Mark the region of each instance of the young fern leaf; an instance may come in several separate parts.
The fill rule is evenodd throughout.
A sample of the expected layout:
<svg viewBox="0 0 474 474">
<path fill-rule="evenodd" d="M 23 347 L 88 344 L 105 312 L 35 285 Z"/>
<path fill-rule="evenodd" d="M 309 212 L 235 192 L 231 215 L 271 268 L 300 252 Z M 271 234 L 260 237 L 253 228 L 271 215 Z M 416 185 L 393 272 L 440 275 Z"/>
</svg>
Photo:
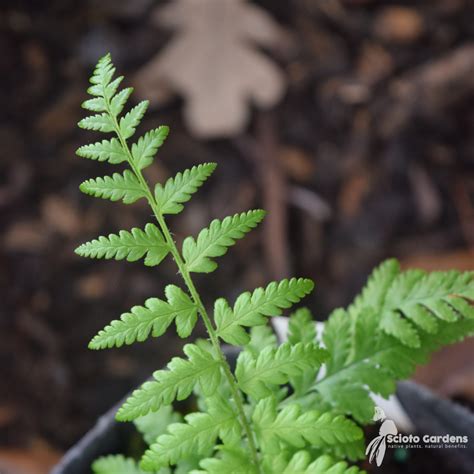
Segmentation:
<svg viewBox="0 0 474 474">
<path fill-rule="evenodd" d="M 136 261 L 145 256 L 145 265 L 150 266 L 158 265 L 166 256 L 169 252 L 169 248 L 164 239 L 161 233 L 154 224 L 148 223 L 143 230 L 134 227 L 130 232 L 121 229 L 118 235 L 110 233 L 108 237 L 103 236 L 81 245 L 75 251 L 78 255 L 91 258 L 100 258 L 121 260 L 125 259 L 130 262 Z"/>
<path fill-rule="evenodd" d="M 291 376 L 301 375 L 305 371 L 319 366 L 327 359 L 328 355 L 326 350 L 319 347 L 313 342 L 307 343 L 300 342 L 294 345 L 286 341 L 276 349 L 270 347 L 264 348 L 256 358 L 247 352 L 242 352 L 238 357 L 236 369 L 236 375 L 239 386 L 243 391 L 257 400 L 270 396 L 273 392 L 269 386 L 276 385 L 281 385 L 287 383 Z"/>
<path fill-rule="evenodd" d="M 145 474 L 145 472 L 138 467 L 137 463 L 133 459 L 125 457 L 121 455 L 110 455 L 99 458 L 92 465 L 92 470 L 94 474 Z"/>
<path fill-rule="evenodd" d="M 122 421 L 129 421 L 157 410 L 162 406 L 171 404 L 175 400 L 183 400 L 189 396 L 197 383 L 201 384 L 200 388 L 205 395 L 213 395 L 221 381 L 221 363 L 213 354 L 194 344 L 187 344 L 183 349 L 189 359 L 184 359 L 176 357 L 172 359 L 165 370 L 158 370 L 153 375 L 154 381 L 144 383 L 141 388 L 134 391 L 117 413 L 117 420 Z"/>
<path fill-rule="evenodd" d="M 112 201 L 122 200 L 125 204 L 129 204 L 133 203 L 139 199 L 145 197 L 145 193 L 141 185 L 136 177 L 131 171 L 125 170 L 123 174 L 115 173 L 111 176 L 99 177 L 95 179 L 90 179 L 83 182 L 80 186 L 80 190 L 86 194 L 105 199 L 109 199 Z"/>
<path fill-rule="evenodd" d="M 381 395 L 386 398 L 395 392 L 396 381 L 409 377 L 414 371 L 416 366 L 426 362 L 430 354 L 444 345 L 456 342 L 474 333 L 474 319 L 460 319 L 454 322 L 440 321 L 437 334 L 420 333 L 420 348 L 409 347 L 393 337 L 384 334 L 379 328 L 379 316 L 370 308 L 360 310 L 354 320 L 344 310 L 338 310 L 333 313 L 326 324 L 323 337 L 324 343 L 332 357 L 326 368 L 326 376 L 315 382 L 312 388 L 327 403 L 339 412 L 352 415 L 360 423 L 370 423 L 374 410 L 374 403 L 370 395 L 370 391 Z"/>
<path fill-rule="evenodd" d="M 175 464 L 181 459 L 186 458 L 190 453 L 206 456 L 215 446 L 217 437 L 221 438 L 225 444 L 238 445 L 241 436 L 240 427 L 237 416 L 230 404 L 222 399 L 215 397 L 209 403 L 209 413 L 191 413 L 185 417 L 185 423 L 171 424 L 168 428 L 168 434 L 161 435 L 153 446 L 145 452 L 140 464 L 141 468 L 147 471 L 152 471 Z"/>
<path fill-rule="evenodd" d="M 165 332 L 174 319 L 178 329 L 178 334 L 182 337 L 187 337 L 191 332 L 197 319 L 197 306 L 180 288 L 173 285 L 168 285 L 165 290 L 168 302 L 155 298 L 147 299 L 144 306 L 134 306 L 129 313 L 122 314 L 119 320 L 113 321 L 96 335 L 89 344 L 89 349 L 102 349 L 116 347 L 120 347 L 125 344 L 129 345 L 135 342 L 142 342 L 151 337 L 159 337 Z"/>
<path fill-rule="evenodd" d="M 275 401 L 272 396 L 259 401 L 252 416 L 257 434 L 260 441 L 263 452 L 269 454 L 278 454 L 281 449 L 281 444 L 300 449 L 308 445 L 315 447 L 323 447 L 351 442 L 363 437 L 363 432 L 354 422 L 342 416 L 328 412 L 322 413 L 315 410 L 302 411 L 300 405 L 296 404 L 287 405 L 281 411 L 277 412 Z"/>
<path fill-rule="evenodd" d="M 434 272 L 430 274 L 420 270 L 411 270 L 401 273 L 397 260 L 388 260 L 374 271 L 362 293 L 356 300 L 350 311 L 355 314 L 363 308 L 370 307 L 380 313 L 380 327 L 384 332 L 397 338 L 404 344 L 411 347 L 420 347 L 420 333 L 416 326 L 425 331 L 433 333 L 437 332 L 437 326 L 440 321 L 454 322 L 460 317 L 474 318 L 474 307 L 467 302 L 474 299 L 474 272 L 461 273 L 456 271 L 446 272 Z"/>
<path fill-rule="evenodd" d="M 157 151 L 163 144 L 169 133 L 169 128 L 166 126 L 161 126 L 156 129 L 150 131 L 138 139 L 137 143 L 134 143 L 131 148 L 131 154 L 135 165 L 140 171 L 153 163 L 153 159 Z"/>
<path fill-rule="evenodd" d="M 251 293 L 247 291 L 238 297 L 232 309 L 223 297 L 216 300 L 214 308 L 214 317 L 217 328 L 217 335 L 226 342 L 236 345 L 243 345 L 249 343 L 249 336 L 243 328 L 265 324 L 266 320 L 264 316 L 277 316 L 285 309 L 298 302 L 313 290 L 314 286 L 312 280 L 301 278 L 284 279 L 278 283 L 273 281 L 265 288 L 258 288 Z"/>
<path fill-rule="evenodd" d="M 191 197 L 213 172 L 217 165 L 214 163 L 205 163 L 191 168 L 179 173 L 174 177 L 167 180 L 164 186 L 159 183 L 155 185 L 155 198 L 161 214 L 177 214 L 181 212 L 183 208 L 182 204 L 188 201 Z"/>
<path fill-rule="evenodd" d="M 217 268 L 217 264 L 211 258 L 224 255 L 229 247 L 235 244 L 236 240 L 241 238 L 248 232 L 257 226 L 259 222 L 263 219 L 265 212 L 261 210 L 254 210 L 227 217 L 221 221 L 217 219 L 213 220 L 208 228 L 202 229 L 196 240 L 192 237 L 188 237 L 183 241 L 182 253 L 185 261 L 186 267 L 189 272 L 199 272 L 208 273 L 213 271 Z"/>
</svg>

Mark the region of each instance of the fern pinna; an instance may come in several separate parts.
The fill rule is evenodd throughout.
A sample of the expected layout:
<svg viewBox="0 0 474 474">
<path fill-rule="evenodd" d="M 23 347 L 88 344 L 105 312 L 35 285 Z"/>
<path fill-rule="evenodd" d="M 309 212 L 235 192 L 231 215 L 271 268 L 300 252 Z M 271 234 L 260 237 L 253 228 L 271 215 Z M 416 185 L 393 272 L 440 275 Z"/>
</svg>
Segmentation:
<svg viewBox="0 0 474 474">
<path fill-rule="evenodd" d="M 140 473 L 144 472 L 167 473 L 331 474 L 358 473 L 360 469 L 347 463 L 364 457 L 363 424 L 370 422 L 374 409 L 371 392 L 387 396 L 394 392 L 396 380 L 405 378 L 438 347 L 461 339 L 474 332 L 474 312 L 471 302 L 474 297 L 473 274 L 450 272 L 428 274 L 417 270 L 401 272 L 396 261 L 387 261 L 374 272 L 362 293 L 347 310 L 339 309 L 332 314 L 325 325 L 321 346 L 317 344 L 313 318 L 308 310 L 300 309 L 290 316 L 288 340 L 279 345 L 267 320 L 297 303 L 314 289 L 312 281 L 302 278 L 269 283 L 266 287 L 243 293 L 232 305 L 223 297 L 214 302 L 213 318 L 209 315 L 192 279 L 192 273 L 210 273 L 218 267 L 215 258 L 224 255 L 231 246 L 261 222 L 265 211 L 253 210 L 212 222 L 195 237 L 187 237 L 178 248 L 164 216 L 181 213 L 184 205 L 213 172 L 216 165 L 212 163 L 201 164 L 179 173 L 165 183 L 149 187 L 143 173 L 168 135 L 168 128 L 162 126 L 129 143 L 149 104 L 145 101 L 122 113 L 132 88 L 118 89 L 124 77 L 117 77 L 109 54 L 97 63 L 88 91 L 92 97 L 82 105 L 94 114 L 78 122 L 81 128 L 112 134 L 111 138 L 78 148 L 77 154 L 84 158 L 129 166 L 125 171 L 86 181 L 79 187 L 86 194 L 129 204 L 144 198 L 151 207 L 155 221 L 143 226 L 100 237 L 78 247 L 75 252 L 85 257 L 135 261 L 143 259 L 145 266 L 155 266 L 171 254 L 185 286 L 167 285 L 163 295 L 147 299 L 142 306 L 135 306 L 100 331 L 90 342 L 90 349 L 114 348 L 160 336 L 174 323 L 181 338 L 190 336 L 199 316 L 206 327 L 208 338 L 184 345 L 184 357 L 175 357 L 129 397 L 117 413 L 117 420 L 134 422 L 149 446 L 139 463 L 116 453 L 99 459 L 92 466 L 96 474 Z M 195 393 L 200 411 L 182 416 L 172 410 L 174 400 L 183 400 Z M 231 370 L 221 347 L 221 342 L 241 347 L 235 370 Z"/>
</svg>

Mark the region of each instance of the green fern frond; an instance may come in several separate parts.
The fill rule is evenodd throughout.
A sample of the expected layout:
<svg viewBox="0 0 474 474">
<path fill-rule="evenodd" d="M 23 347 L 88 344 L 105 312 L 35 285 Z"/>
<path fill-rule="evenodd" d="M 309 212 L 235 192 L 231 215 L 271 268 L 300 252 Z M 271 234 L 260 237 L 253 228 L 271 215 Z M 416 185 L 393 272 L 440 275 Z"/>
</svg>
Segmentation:
<svg viewBox="0 0 474 474">
<path fill-rule="evenodd" d="M 284 279 L 279 282 L 272 282 L 265 288 L 258 288 L 251 293 L 247 291 L 238 297 L 232 309 L 224 298 L 216 300 L 214 308 L 214 317 L 217 328 L 217 335 L 226 342 L 236 345 L 243 345 L 248 343 L 249 337 L 244 328 L 265 324 L 266 320 L 264 316 L 277 316 L 285 309 L 296 303 L 313 290 L 314 284 L 311 280 L 302 278 Z"/>
<path fill-rule="evenodd" d="M 158 338 L 165 332 L 174 319 L 181 338 L 189 336 L 197 319 L 197 305 L 180 288 L 174 285 L 168 285 L 165 290 L 168 302 L 155 298 L 147 299 L 144 306 L 134 306 L 129 313 L 122 314 L 119 320 L 113 321 L 96 335 L 89 344 L 89 349 L 102 349 L 116 347 L 120 347 L 125 344 L 129 345 L 135 342 L 143 342 L 151 335 Z"/>
<path fill-rule="evenodd" d="M 194 344 L 188 344 L 182 349 L 189 359 L 184 359 L 176 357 L 172 359 L 165 370 L 158 370 L 153 375 L 155 381 L 145 382 L 142 387 L 134 391 L 117 413 L 117 419 L 121 421 L 130 421 L 140 416 L 144 416 L 151 411 L 155 411 L 164 405 L 168 405 L 175 400 L 183 400 L 189 396 L 198 382 L 202 391 L 206 396 L 214 393 L 221 380 L 221 370 L 220 361 L 213 356 L 213 354 Z"/>
<path fill-rule="evenodd" d="M 238 358 L 235 372 L 239 386 L 243 391 L 257 400 L 270 396 L 273 392 L 269 386 L 276 385 L 282 385 L 288 382 L 292 376 L 297 376 L 303 374 L 305 370 L 317 368 L 327 359 L 328 355 L 326 350 L 319 347 L 313 342 L 309 343 L 300 342 L 293 345 L 287 342 L 280 345 L 277 349 L 270 347 L 264 348 L 257 357 L 253 356 L 248 352 L 242 352 Z"/>
<path fill-rule="evenodd" d="M 149 166 L 153 161 L 153 159 L 157 151 L 163 144 L 169 133 L 169 128 L 166 126 L 161 126 L 156 129 L 149 131 L 143 136 L 138 139 L 137 143 L 134 143 L 131 148 L 131 153 L 135 166 L 140 170 L 141 170 Z"/>
<path fill-rule="evenodd" d="M 155 198 L 161 214 L 177 214 L 181 212 L 183 208 L 182 204 L 188 201 L 191 197 L 213 172 L 217 165 L 214 163 L 205 163 L 191 168 L 179 173 L 174 177 L 167 180 L 164 186 L 159 183 L 155 185 Z"/>
<path fill-rule="evenodd" d="M 191 413 L 185 417 L 185 423 L 180 423 L 169 425 L 168 434 L 161 435 L 155 444 L 148 449 L 142 459 L 140 465 L 145 471 L 152 471 L 175 464 L 181 459 L 185 458 L 191 453 L 206 456 L 215 446 L 218 436 L 225 442 L 232 445 L 238 443 L 241 435 L 237 415 L 229 403 L 221 399 L 215 399 L 211 405 L 209 413 Z"/>
<path fill-rule="evenodd" d="M 94 474 L 145 474 L 143 470 L 141 470 L 137 464 L 133 459 L 124 457 L 123 455 L 109 455 L 97 459 L 92 465 L 92 470 Z"/>
<path fill-rule="evenodd" d="M 208 228 L 202 229 L 196 240 L 192 237 L 188 237 L 183 241 L 182 253 L 185 261 L 186 267 L 189 272 L 199 272 L 208 273 L 214 271 L 217 265 L 211 258 L 221 256 L 226 253 L 228 248 L 234 244 L 236 240 L 241 238 L 248 232 L 257 226 L 259 222 L 263 219 L 265 212 L 261 210 L 254 210 L 227 217 L 221 221 L 217 219 L 213 220 Z"/>
<path fill-rule="evenodd" d="M 121 200 L 126 204 L 130 204 L 135 202 L 139 199 L 145 197 L 144 190 L 136 177 L 130 170 L 125 170 L 123 174 L 115 173 L 111 176 L 99 177 L 95 179 L 90 179 L 83 182 L 80 186 L 80 190 L 86 194 L 105 199 L 109 199 L 113 201 Z"/>
<path fill-rule="evenodd" d="M 434 334 L 420 332 L 420 348 L 415 348 L 407 346 L 392 336 L 386 335 L 379 330 L 379 316 L 371 309 L 362 309 L 353 322 L 348 313 L 340 309 L 333 313 L 326 324 L 323 337 L 324 343 L 332 357 L 326 368 L 326 375 L 314 384 L 313 389 L 333 408 L 343 413 L 350 414 L 361 423 L 370 423 L 373 414 L 374 403 L 370 395 L 371 391 L 387 397 L 395 391 L 396 381 L 407 378 L 414 372 L 416 365 L 425 363 L 431 353 L 444 345 L 455 342 L 474 333 L 474 319 L 460 319 L 454 322 L 442 321 L 438 323 L 438 332 Z"/>
<path fill-rule="evenodd" d="M 420 347 L 419 329 L 434 333 L 440 320 L 451 322 L 455 321 L 460 317 L 474 318 L 474 308 L 466 301 L 474 299 L 474 273 L 470 272 L 463 273 L 454 271 L 448 272 L 433 272 L 429 274 L 421 270 L 409 270 L 401 273 L 397 260 L 388 260 L 374 271 L 361 295 L 350 309 L 353 314 L 368 306 L 380 313 L 380 326 L 384 332 L 397 338 L 406 345 L 413 347 Z"/>
<path fill-rule="evenodd" d="M 148 223 L 143 230 L 134 227 L 130 232 L 121 229 L 118 235 L 110 233 L 108 237 L 103 236 L 81 245 L 75 251 L 78 255 L 91 258 L 100 258 L 121 260 L 125 259 L 130 262 L 136 261 L 145 256 L 145 265 L 150 266 L 158 265 L 166 256 L 169 252 L 169 248 L 165 242 L 161 233 L 154 224 Z"/>
<path fill-rule="evenodd" d="M 315 447 L 322 447 L 350 442 L 362 438 L 363 432 L 354 422 L 342 416 L 328 412 L 322 413 L 315 410 L 302 411 L 300 405 L 292 404 L 285 406 L 281 411 L 277 411 L 274 397 L 269 397 L 259 401 L 252 416 L 259 441 L 264 452 L 276 454 L 281 450 L 281 442 L 285 445 L 300 449 L 308 445 Z"/>
</svg>

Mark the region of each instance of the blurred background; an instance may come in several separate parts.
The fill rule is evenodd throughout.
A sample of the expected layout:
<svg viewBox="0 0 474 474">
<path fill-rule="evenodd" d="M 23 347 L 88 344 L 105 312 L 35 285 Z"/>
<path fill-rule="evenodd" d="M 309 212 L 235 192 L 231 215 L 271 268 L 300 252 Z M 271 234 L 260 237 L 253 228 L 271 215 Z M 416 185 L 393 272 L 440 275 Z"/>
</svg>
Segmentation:
<svg viewBox="0 0 474 474">
<path fill-rule="evenodd" d="M 361 0 L 263 0 L 254 2 L 211 0 L 100 0 L 2 1 L 0 8 L 0 145 L 0 472 L 11 474 L 46 474 L 59 457 L 92 426 L 96 418 L 180 349 L 182 342 L 172 331 L 158 340 L 117 350 L 89 352 L 86 344 L 99 329 L 148 297 L 161 295 L 165 284 L 179 281 L 170 258 L 158 268 L 145 268 L 139 264 L 79 259 L 72 250 L 83 241 L 124 228 L 143 225 L 152 218 L 143 202 L 128 207 L 83 196 L 77 188 L 84 179 L 110 173 L 111 167 L 75 157 L 77 147 L 103 137 L 78 130 L 76 124 L 85 114 L 80 107 L 91 71 L 98 58 L 110 50 L 118 70 L 135 89 L 134 101 L 152 99 L 140 133 L 163 123 L 171 127 L 171 135 L 146 174 L 151 182 L 162 181 L 188 166 L 208 161 L 218 162 L 217 172 L 171 224 L 178 241 L 207 225 L 211 219 L 259 206 L 270 211 L 265 223 L 222 258 L 216 274 L 197 278 L 197 284 L 209 306 L 218 295 L 233 298 L 243 291 L 286 276 L 306 276 L 316 280 L 316 291 L 305 301 L 320 321 L 334 308 L 350 302 L 374 266 L 387 257 L 398 257 L 404 267 L 474 269 L 474 40 L 473 3 L 467 0 L 391 1 Z M 435 359 L 431 366 L 419 371 L 417 378 L 447 396 L 474 402 L 473 345 L 468 343 Z"/>
</svg>

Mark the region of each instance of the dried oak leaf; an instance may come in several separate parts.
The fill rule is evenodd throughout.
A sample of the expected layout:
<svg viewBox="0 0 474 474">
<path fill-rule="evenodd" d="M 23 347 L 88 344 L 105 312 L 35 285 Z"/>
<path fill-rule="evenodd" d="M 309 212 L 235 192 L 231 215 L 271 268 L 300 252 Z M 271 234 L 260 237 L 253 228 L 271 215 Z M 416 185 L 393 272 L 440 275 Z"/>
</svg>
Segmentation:
<svg viewBox="0 0 474 474">
<path fill-rule="evenodd" d="M 248 121 L 250 102 L 261 108 L 271 107 L 279 101 L 285 89 L 285 79 L 279 68 L 257 49 L 257 45 L 268 48 L 276 47 L 283 41 L 284 33 L 265 11 L 243 0 L 176 0 L 157 11 L 155 17 L 159 25 L 178 30 L 167 46 L 138 73 L 135 81 L 139 95 L 158 98 L 164 85 L 186 98 L 185 117 L 190 130 L 196 135 L 202 137 L 232 136 L 240 132 Z"/>
</svg>

